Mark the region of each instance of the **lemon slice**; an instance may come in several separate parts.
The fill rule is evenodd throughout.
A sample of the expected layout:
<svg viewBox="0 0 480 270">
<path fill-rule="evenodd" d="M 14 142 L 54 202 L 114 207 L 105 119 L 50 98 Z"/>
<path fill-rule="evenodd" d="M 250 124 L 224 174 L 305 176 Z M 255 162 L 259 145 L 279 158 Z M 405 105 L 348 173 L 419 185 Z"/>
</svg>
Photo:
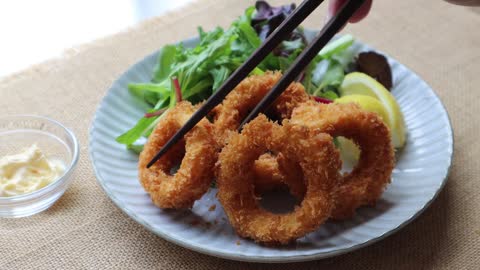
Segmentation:
<svg viewBox="0 0 480 270">
<path fill-rule="evenodd" d="M 352 94 L 352 95 L 343 96 L 334 100 L 335 103 L 358 103 L 361 108 L 367 111 L 377 113 L 387 125 L 391 130 L 394 123 L 392 123 L 387 110 L 383 104 L 377 99 L 373 97 L 365 95 Z"/>
<path fill-rule="evenodd" d="M 384 120 L 386 124 L 390 127 L 392 135 L 392 142 L 395 148 L 400 148 L 404 146 L 406 139 L 405 125 L 402 113 L 398 104 L 393 96 L 386 88 L 371 77 L 363 73 L 358 72 L 354 72 L 346 75 L 342 84 L 339 89 L 339 92 L 342 97 L 353 95 L 358 98 L 358 95 L 368 96 L 377 100 L 383 105 L 386 115 L 379 114 Z M 371 100 L 362 105 L 366 101 L 357 101 L 361 107 L 367 110 L 378 110 L 378 104 L 375 105 Z"/>
</svg>

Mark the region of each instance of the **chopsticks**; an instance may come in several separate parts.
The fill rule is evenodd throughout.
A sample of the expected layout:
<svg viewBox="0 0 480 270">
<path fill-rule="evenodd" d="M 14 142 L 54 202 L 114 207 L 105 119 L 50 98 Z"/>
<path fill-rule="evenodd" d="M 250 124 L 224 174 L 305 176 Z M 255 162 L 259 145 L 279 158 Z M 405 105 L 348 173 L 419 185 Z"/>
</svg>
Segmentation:
<svg viewBox="0 0 480 270">
<path fill-rule="evenodd" d="M 303 51 L 291 65 L 289 68 L 279 81 L 241 123 L 239 130 L 241 130 L 243 126 L 257 116 L 261 112 L 267 109 L 287 88 L 300 74 L 304 69 L 316 56 L 320 51 L 347 22 L 352 15 L 359 9 L 365 0 L 351 0 L 344 4 L 344 5 L 340 11 L 333 17 L 315 38 Z"/>
<path fill-rule="evenodd" d="M 237 69 L 223 84 L 192 116 L 170 139 L 158 152 L 146 166 L 149 168 L 176 143 L 217 105 L 221 103 L 226 96 L 274 49 L 309 15 L 324 1 L 322 0 L 305 0 L 266 40 L 247 60 L 244 64 Z M 365 0 L 351 0 L 346 2 L 339 12 L 333 17 L 330 20 L 309 46 L 304 50 L 278 82 L 244 120 L 240 126 L 240 129 L 246 123 L 255 117 L 269 106 L 298 76 L 335 34 L 347 23 L 349 18 L 355 13 Z"/>
</svg>

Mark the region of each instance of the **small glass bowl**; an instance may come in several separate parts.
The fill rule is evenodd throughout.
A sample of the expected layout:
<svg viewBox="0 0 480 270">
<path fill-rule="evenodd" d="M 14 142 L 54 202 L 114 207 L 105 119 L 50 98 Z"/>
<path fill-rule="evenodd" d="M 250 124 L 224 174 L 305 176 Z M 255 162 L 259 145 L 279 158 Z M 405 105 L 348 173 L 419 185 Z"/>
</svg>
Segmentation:
<svg viewBox="0 0 480 270">
<path fill-rule="evenodd" d="M 77 164 L 79 157 L 79 144 L 73 132 L 58 122 L 46 117 L 30 115 L 15 115 L 11 116 L 0 117 L 0 157 L 10 154 L 18 153 L 23 149 L 30 146 L 35 143 L 47 156 L 47 157 L 61 161 L 65 164 L 65 171 L 63 175 L 44 188 L 27 194 L 9 197 L 0 197 L 0 217 L 23 217 L 32 215 L 48 209 L 52 205 L 63 195 L 72 180 L 71 176 Z"/>
</svg>

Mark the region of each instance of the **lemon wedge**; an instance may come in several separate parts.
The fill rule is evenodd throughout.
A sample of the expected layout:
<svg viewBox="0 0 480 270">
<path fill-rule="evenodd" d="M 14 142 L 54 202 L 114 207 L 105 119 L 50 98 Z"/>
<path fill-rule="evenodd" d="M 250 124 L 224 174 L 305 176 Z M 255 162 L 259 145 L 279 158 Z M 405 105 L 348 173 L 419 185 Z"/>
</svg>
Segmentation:
<svg viewBox="0 0 480 270">
<path fill-rule="evenodd" d="M 353 103 L 351 102 L 357 103 L 363 109 L 370 112 L 374 112 L 378 114 L 387 125 L 390 128 L 394 127 L 392 123 L 387 110 L 383 104 L 377 99 L 370 96 L 354 94 L 351 95 L 343 96 L 334 100 L 335 103 Z"/>
<path fill-rule="evenodd" d="M 392 135 L 392 142 L 395 148 L 399 148 L 403 147 L 406 141 L 406 135 L 404 119 L 399 106 L 394 97 L 384 86 L 371 77 L 363 73 L 358 72 L 354 72 L 346 75 L 342 84 L 339 89 L 339 91 L 341 98 L 337 99 L 336 102 L 357 102 L 363 109 L 378 113 L 389 127 Z M 375 100 L 379 102 L 371 101 Z"/>
</svg>

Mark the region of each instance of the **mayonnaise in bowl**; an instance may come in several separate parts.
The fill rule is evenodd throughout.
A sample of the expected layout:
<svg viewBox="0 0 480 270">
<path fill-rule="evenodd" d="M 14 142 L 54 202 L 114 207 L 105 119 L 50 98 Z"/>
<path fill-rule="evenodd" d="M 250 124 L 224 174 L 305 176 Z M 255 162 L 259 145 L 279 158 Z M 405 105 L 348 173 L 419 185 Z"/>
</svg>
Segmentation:
<svg viewBox="0 0 480 270">
<path fill-rule="evenodd" d="M 11 197 L 31 193 L 40 189 L 50 184 L 63 175 L 65 169 L 65 165 L 62 161 L 48 158 L 36 144 L 32 144 L 30 147 L 23 149 L 20 153 L 0 157 L 0 197 Z"/>
</svg>

